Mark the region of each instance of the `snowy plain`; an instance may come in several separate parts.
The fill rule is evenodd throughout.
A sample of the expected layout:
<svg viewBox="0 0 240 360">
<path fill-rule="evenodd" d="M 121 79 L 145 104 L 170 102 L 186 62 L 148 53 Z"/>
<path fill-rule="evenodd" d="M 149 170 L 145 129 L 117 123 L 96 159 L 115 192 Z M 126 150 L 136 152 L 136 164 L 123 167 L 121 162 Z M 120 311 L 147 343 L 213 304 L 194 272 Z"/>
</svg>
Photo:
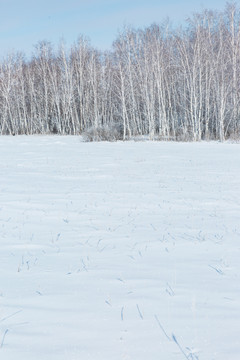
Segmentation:
<svg viewBox="0 0 240 360">
<path fill-rule="evenodd" d="M 214 142 L 188 143 L 149 142 L 83 143 L 79 137 L 42 136 L 0 137 L 0 360 L 172 360 L 240 360 L 240 145 Z"/>
</svg>

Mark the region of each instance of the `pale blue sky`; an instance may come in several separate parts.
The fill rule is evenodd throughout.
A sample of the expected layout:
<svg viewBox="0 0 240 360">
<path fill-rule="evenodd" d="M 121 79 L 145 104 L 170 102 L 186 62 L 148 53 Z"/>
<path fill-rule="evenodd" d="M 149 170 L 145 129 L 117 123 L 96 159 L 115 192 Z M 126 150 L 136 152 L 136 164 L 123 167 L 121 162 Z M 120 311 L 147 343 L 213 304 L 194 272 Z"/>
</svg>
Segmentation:
<svg viewBox="0 0 240 360">
<path fill-rule="evenodd" d="M 183 20 L 194 12 L 207 8 L 220 10 L 225 8 L 226 0 L 40 0 L 0 0 L 0 57 L 4 56 L 12 50 L 21 50 L 30 55 L 34 44 L 41 40 L 50 40 L 54 45 L 58 43 L 60 38 L 64 38 L 68 46 L 75 41 L 80 34 L 88 36 L 91 40 L 91 44 L 101 49 L 106 49 L 110 48 L 112 42 L 116 37 L 119 29 L 122 29 L 124 24 L 136 27 L 140 27 L 149 25 L 154 22 L 158 23 L 168 17 L 176 24 L 183 22 Z"/>
</svg>

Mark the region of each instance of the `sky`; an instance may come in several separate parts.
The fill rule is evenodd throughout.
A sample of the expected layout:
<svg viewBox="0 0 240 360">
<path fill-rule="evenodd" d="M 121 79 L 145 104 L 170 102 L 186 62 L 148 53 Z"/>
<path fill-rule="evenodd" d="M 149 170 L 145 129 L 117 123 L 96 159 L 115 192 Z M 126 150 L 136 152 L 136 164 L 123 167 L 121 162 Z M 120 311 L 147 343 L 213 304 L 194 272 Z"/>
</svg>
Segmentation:
<svg viewBox="0 0 240 360">
<path fill-rule="evenodd" d="M 154 23 L 159 23 L 163 21 L 168 17 L 174 25 L 180 24 L 194 12 L 200 11 L 206 8 L 213 9 L 223 10 L 226 4 L 226 0 L 40 0 L 0 0 L 0 57 L 4 57 L 13 51 L 23 51 L 27 56 L 31 55 L 35 44 L 43 40 L 49 40 L 55 47 L 63 38 L 68 46 L 75 42 L 80 34 L 89 37 L 92 45 L 103 50 L 111 48 L 111 45 L 124 25 L 130 25 L 134 27 L 144 27 Z"/>
</svg>

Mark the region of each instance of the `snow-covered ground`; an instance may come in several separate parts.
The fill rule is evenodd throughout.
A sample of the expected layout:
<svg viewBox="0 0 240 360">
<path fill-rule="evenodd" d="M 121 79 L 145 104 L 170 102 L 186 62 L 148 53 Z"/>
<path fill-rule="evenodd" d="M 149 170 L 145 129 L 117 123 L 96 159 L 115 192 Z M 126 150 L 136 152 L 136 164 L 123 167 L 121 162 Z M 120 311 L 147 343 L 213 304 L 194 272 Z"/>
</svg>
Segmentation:
<svg viewBox="0 0 240 360">
<path fill-rule="evenodd" d="M 82 143 L 78 137 L 0 137 L 0 360 L 167 360 L 189 359 L 210 360 L 240 360 L 240 146 L 236 144 L 204 143 L 176 143 L 154 142 Z"/>
</svg>

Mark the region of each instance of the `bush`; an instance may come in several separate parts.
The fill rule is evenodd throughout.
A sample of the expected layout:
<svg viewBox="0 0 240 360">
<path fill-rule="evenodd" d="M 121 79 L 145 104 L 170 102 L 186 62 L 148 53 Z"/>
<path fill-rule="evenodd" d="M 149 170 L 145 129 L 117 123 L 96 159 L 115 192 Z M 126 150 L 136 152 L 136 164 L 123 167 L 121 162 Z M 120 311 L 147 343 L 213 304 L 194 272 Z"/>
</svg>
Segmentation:
<svg viewBox="0 0 240 360">
<path fill-rule="evenodd" d="M 89 128 L 82 133 L 83 139 L 85 142 L 100 141 L 112 141 L 123 140 L 123 126 L 120 124 L 115 124 L 111 125 L 105 124 L 106 125 L 101 125 L 97 127 L 93 127 Z"/>
<path fill-rule="evenodd" d="M 192 128 L 190 126 L 186 127 L 182 127 L 184 126 L 178 128 L 175 134 L 175 140 L 177 141 L 184 142 L 188 142 L 193 141 L 193 137 L 194 139 Z"/>
</svg>

